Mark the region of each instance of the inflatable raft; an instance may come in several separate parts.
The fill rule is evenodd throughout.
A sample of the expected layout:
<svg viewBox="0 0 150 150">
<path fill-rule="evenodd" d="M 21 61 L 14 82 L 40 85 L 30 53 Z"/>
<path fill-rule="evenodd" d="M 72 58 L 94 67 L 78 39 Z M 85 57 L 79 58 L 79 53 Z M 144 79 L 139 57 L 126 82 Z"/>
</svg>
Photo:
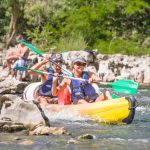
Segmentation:
<svg viewBox="0 0 150 150">
<path fill-rule="evenodd" d="M 53 104 L 48 106 L 47 109 L 50 111 L 55 112 L 59 112 L 65 109 L 66 109 L 68 113 L 73 113 L 77 114 L 77 113 L 82 116 L 86 116 L 92 118 L 92 119 L 96 119 L 101 122 L 117 124 L 120 123 L 124 123 L 128 124 L 132 122 L 134 118 L 135 113 L 136 101 L 134 97 L 122 97 L 120 98 L 112 99 L 105 101 L 91 103 L 75 105 L 63 105 Z M 38 86 L 42 83 L 39 82 L 37 83 L 33 83 L 27 86 L 25 90 L 23 95 L 25 100 L 32 101 L 36 99 L 37 95 Z M 98 93 L 98 88 L 97 91 Z"/>
</svg>

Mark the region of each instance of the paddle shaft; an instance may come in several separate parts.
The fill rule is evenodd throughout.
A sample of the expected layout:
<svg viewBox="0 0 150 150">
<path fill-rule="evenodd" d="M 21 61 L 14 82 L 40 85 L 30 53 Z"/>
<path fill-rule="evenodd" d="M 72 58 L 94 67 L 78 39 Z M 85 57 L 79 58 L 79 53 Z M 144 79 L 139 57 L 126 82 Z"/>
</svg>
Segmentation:
<svg viewBox="0 0 150 150">
<path fill-rule="evenodd" d="M 50 63 L 51 62 L 66 72 L 66 73 L 71 74 L 71 72 L 67 70 L 58 64 L 50 58 L 49 59 Z M 44 57 L 43 54 L 42 57 Z"/>
<path fill-rule="evenodd" d="M 110 82 L 106 82 L 94 81 L 92 82 L 94 83 L 102 85 L 106 85 L 111 87 L 117 92 L 128 94 L 131 94 L 132 95 L 136 93 L 138 88 L 138 83 L 135 82 L 130 80 L 120 80 L 116 81 L 114 83 Z M 48 74 L 48 75 L 50 74 L 54 76 L 54 74 L 53 74 L 39 70 L 36 70 L 24 67 L 16 67 L 15 69 L 19 70 L 24 71 L 30 70 L 40 74 Z M 68 78 L 74 80 L 82 81 L 86 82 L 84 81 L 88 82 L 89 81 L 85 79 L 72 77 L 64 75 L 58 75 L 59 77 Z"/>
<path fill-rule="evenodd" d="M 58 77 L 68 78 L 69 79 L 81 81 L 83 82 L 87 81 L 89 81 L 85 79 L 72 77 L 64 75 L 58 75 Z M 51 75 L 54 76 L 54 74 L 43 71 L 31 69 L 28 68 L 28 70 L 32 70 L 31 71 L 43 74 Z M 98 81 L 98 83 L 99 83 L 99 82 Z"/>
<path fill-rule="evenodd" d="M 37 73 L 41 74 L 45 74 L 54 76 L 54 74 L 39 70 L 32 69 L 25 67 L 16 67 L 17 70 L 25 71 L 30 70 Z M 58 77 L 68 78 L 69 79 L 76 80 L 84 82 L 88 82 L 88 80 L 80 78 L 71 77 L 71 76 L 62 75 L 58 75 Z M 97 81 L 92 82 L 94 83 L 101 84 L 103 85 L 107 85 L 105 83 Z"/>
<path fill-rule="evenodd" d="M 33 46 L 31 46 L 33 45 L 26 42 L 20 41 L 22 40 L 17 40 L 17 42 L 20 42 L 25 45 L 31 50 L 34 51 L 34 52 L 42 57 L 44 57 L 43 54 L 43 53 Z M 66 72 L 66 73 L 71 74 L 71 72 L 61 66 L 51 59 L 48 60 L 51 62 Z"/>
<path fill-rule="evenodd" d="M 83 82 L 87 82 L 89 81 L 85 79 L 72 77 L 64 75 L 58 75 L 58 77 L 68 78 L 68 79 L 81 81 Z M 102 82 L 96 81 L 94 81 L 92 82 L 94 83 L 106 85 Z M 51 75 L 53 74 L 47 73 Z"/>
</svg>

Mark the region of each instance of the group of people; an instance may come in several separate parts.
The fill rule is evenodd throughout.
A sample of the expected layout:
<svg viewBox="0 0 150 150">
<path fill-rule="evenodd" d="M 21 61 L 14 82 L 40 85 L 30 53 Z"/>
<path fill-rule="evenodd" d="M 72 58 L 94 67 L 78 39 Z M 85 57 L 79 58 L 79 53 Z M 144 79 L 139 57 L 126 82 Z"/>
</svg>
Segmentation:
<svg viewBox="0 0 150 150">
<path fill-rule="evenodd" d="M 67 88 L 71 89 L 70 90 L 71 103 L 75 104 L 79 104 L 95 102 L 100 101 L 107 100 L 112 98 L 110 93 L 107 90 L 105 93 L 101 93 L 100 95 L 97 94 L 95 89 L 92 85 L 93 81 L 97 81 L 98 79 L 100 82 L 100 78 L 97 75 L 92 72 L 88 71 L 85 71 L 85 67 L 87 63 L 85 59 L 83 57 L 79 56 L 74 57 L 71 61 L 72 72 L 69 76 L 71 76 L 75 78 L 73 79 L 67 78 L 63 78 L 64 74 L 62 65 L 64 61 L 62 55 L 60 54 L 49 54 L 51 55 L 46 55 L 46 57 L 41 61 L 32 67 L 31 69 L 37 69 L 39 70 L 48 72 L 50 74 L 39 74 L 42 84 L 39 86 L 37 94 L 38 95 L 36 99 L 40 104 L 43 108 L 44 107 L 50 104 L 56 104 L 58 103 L 58 99 L 59 93 L 61 93 Z M 29 55 L 29 51 L 28 47 L 21 43 L 19 43 L 18 46 L 18 50 L 14 52 L 14 51 L 8 54 L 6 58 L 7 66 L 9 70 L 9 74 L 10 73 L 14 76 L 16 75 L 14 71 L 14 68 L 18 66 L 25 66 L 27 63 L 27 59 Z M 18 71 L 17 79 L 20 80 L 22 79 L 22 71 L 20 71 L 19 73 Z M 51 67 L 46 67 L 47 62 L 48 63 L 52 61 L 56 63 L 51 63 Z M 30 70 L 28 73 L 33 75 L 37 75 L 37 73 Z M 23 37 L 18 35 L 17 40 L 21 40 L 24 41 Z M 76 80 L 80 78 L 85 79 L 85 81 L 82 81 Z M 13 64 L 12 66 L 12 61 L 15 61 L 13 60 L 18 60 Z"/>
<path fill-rule="evenodd" d="M 64 61 L 62 55 L 60 54 L 51 54 L 53 55 L 48 55 L 40 62 L 31 68 L 32 69 L 36 69 L 48 72 L 50 74 L 40 74 L 42 83 L 39 87 L 37 101 L 44 107 L 50 104 L 54 104 L 58 103 L 58 95 L 67 88 L 69 87 L 70 91 L 71 101 L 71 103 L 75 104 L 79 104 L 88 103 L 106 100 L 111 99 L 111 95 L 107 90 L 105 93 L 101 93 L 100 95 L 97 94 L 95 89 L 92 85 L 93 81 L 101 80 L 100 79 L 97 75 L 92 72 L 88 71 L 85 71 L 86 61 L 83 57 L 74 57 L 71 64 L 72 70 L 72 74 L 68 75 L 74 77 L 73 79 L 67 78 L 63 78 L 64 73 L 62 72 L 63 68 L 62 66 Z M 51 59 L 56 64 L 52 63 L 50 68 L 47 68 L 45 64 L 49 62 Z M 31 71 L 30 71 L 28 73 L 33 75 L 38 73 Z M 85 81 L 79 81 L 80 78 L 85 79 Z"/>
</svg>

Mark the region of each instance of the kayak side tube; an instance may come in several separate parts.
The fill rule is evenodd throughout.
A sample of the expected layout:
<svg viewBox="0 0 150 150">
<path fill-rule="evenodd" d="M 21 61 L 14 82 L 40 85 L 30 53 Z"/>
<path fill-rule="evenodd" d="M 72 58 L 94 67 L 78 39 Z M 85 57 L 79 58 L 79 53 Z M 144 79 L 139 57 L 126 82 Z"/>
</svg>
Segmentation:
<svg viewBox="0 0 150 150">
<path fill-rule="evenodd" d="M 135 98 L 136 97 L 127 97 L 124 99 L 128 100 L 129 104 L 130 102 L 130 107 L 129 108 L 130 112 L 127 118 L 123 119 L 122 122 L 128 124 L 129 124 L 133 121 L 135 114 L 135 110 L 137 106 L 136 105 L 137 103 L 135 102 L 137 102 Z"/>
</svg>

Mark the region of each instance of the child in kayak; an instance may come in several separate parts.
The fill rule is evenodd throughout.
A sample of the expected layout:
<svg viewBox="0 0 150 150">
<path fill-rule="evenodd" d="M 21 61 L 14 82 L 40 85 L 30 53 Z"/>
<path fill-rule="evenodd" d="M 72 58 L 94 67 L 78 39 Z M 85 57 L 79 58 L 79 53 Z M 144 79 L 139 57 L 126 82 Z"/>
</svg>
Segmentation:
<svg viewBox="0 0 150 150">
<path fill-rule="evenodd" d="M 60 67 L 59 67 L 60 65 L 61 67 L 63 63 L 63 59 L 61 54 L 51 54 L 53 55 L 48 55 L 40 62 L 31 68 L 32 69 L 38 69 L 42 71 L 45 71 L 51 74 L 47 75 L 48 74 L 40 74 L 42 84 L 39 87 L 37 95 L 38 94 L 36 101 L 37 100 L 39 102 L 42 107 L 44 107 L 49 104 L 51 104 L 58 103 L 57 98 L 57 97 L 52 95 L 52 89 L 53 75 L 56 73 L 60 75 L 62 75 L 63 74 Z M 53 64 L 52 63 L 51 68 L 47 68 L 45 65 L 49 62 L 50 62 L 50 59 L 55 62 L 59 65 L 58 67 L 57 65 Z M 29 71 L 29 74 L 36 75 L 38 74 L 32 71 Z M 58 79 L 57 84 L 59 84 L 62 80 L 60 77 L 59 80 Z"/>
<path fill-rule="evenodd" d="M 66 79 L 68 78 L 63 79 L 63 80 L 59 86 L 58 87 L 57 80 L 58 82 L 58 77 L 57 75 L 53 78 L 52 91 L 53 96 L 57 96 L 60 91 L 64 90 L 67 86 L 67 85 L 70 86 L 71 92 L 71 100 L 73 104 L 89 103 L 91 102 L 107 100 L 112 98 L 109 92 L 107 90 L 104 94 L 98 95 L 95 90 L 91 83 L 94 81 L 98 80 L 99 82 L 100 78 L 93 73 L 89 71 L 84 71 L 84 67 L 86 66 L 86 60 L 82 57 L 75 57 L 72 61 L 73 72 L 73 76 L 76 78 L 82 78 L 88 80 L 88 82 L 79 81 L 71 79 Z"/>
</svg>

